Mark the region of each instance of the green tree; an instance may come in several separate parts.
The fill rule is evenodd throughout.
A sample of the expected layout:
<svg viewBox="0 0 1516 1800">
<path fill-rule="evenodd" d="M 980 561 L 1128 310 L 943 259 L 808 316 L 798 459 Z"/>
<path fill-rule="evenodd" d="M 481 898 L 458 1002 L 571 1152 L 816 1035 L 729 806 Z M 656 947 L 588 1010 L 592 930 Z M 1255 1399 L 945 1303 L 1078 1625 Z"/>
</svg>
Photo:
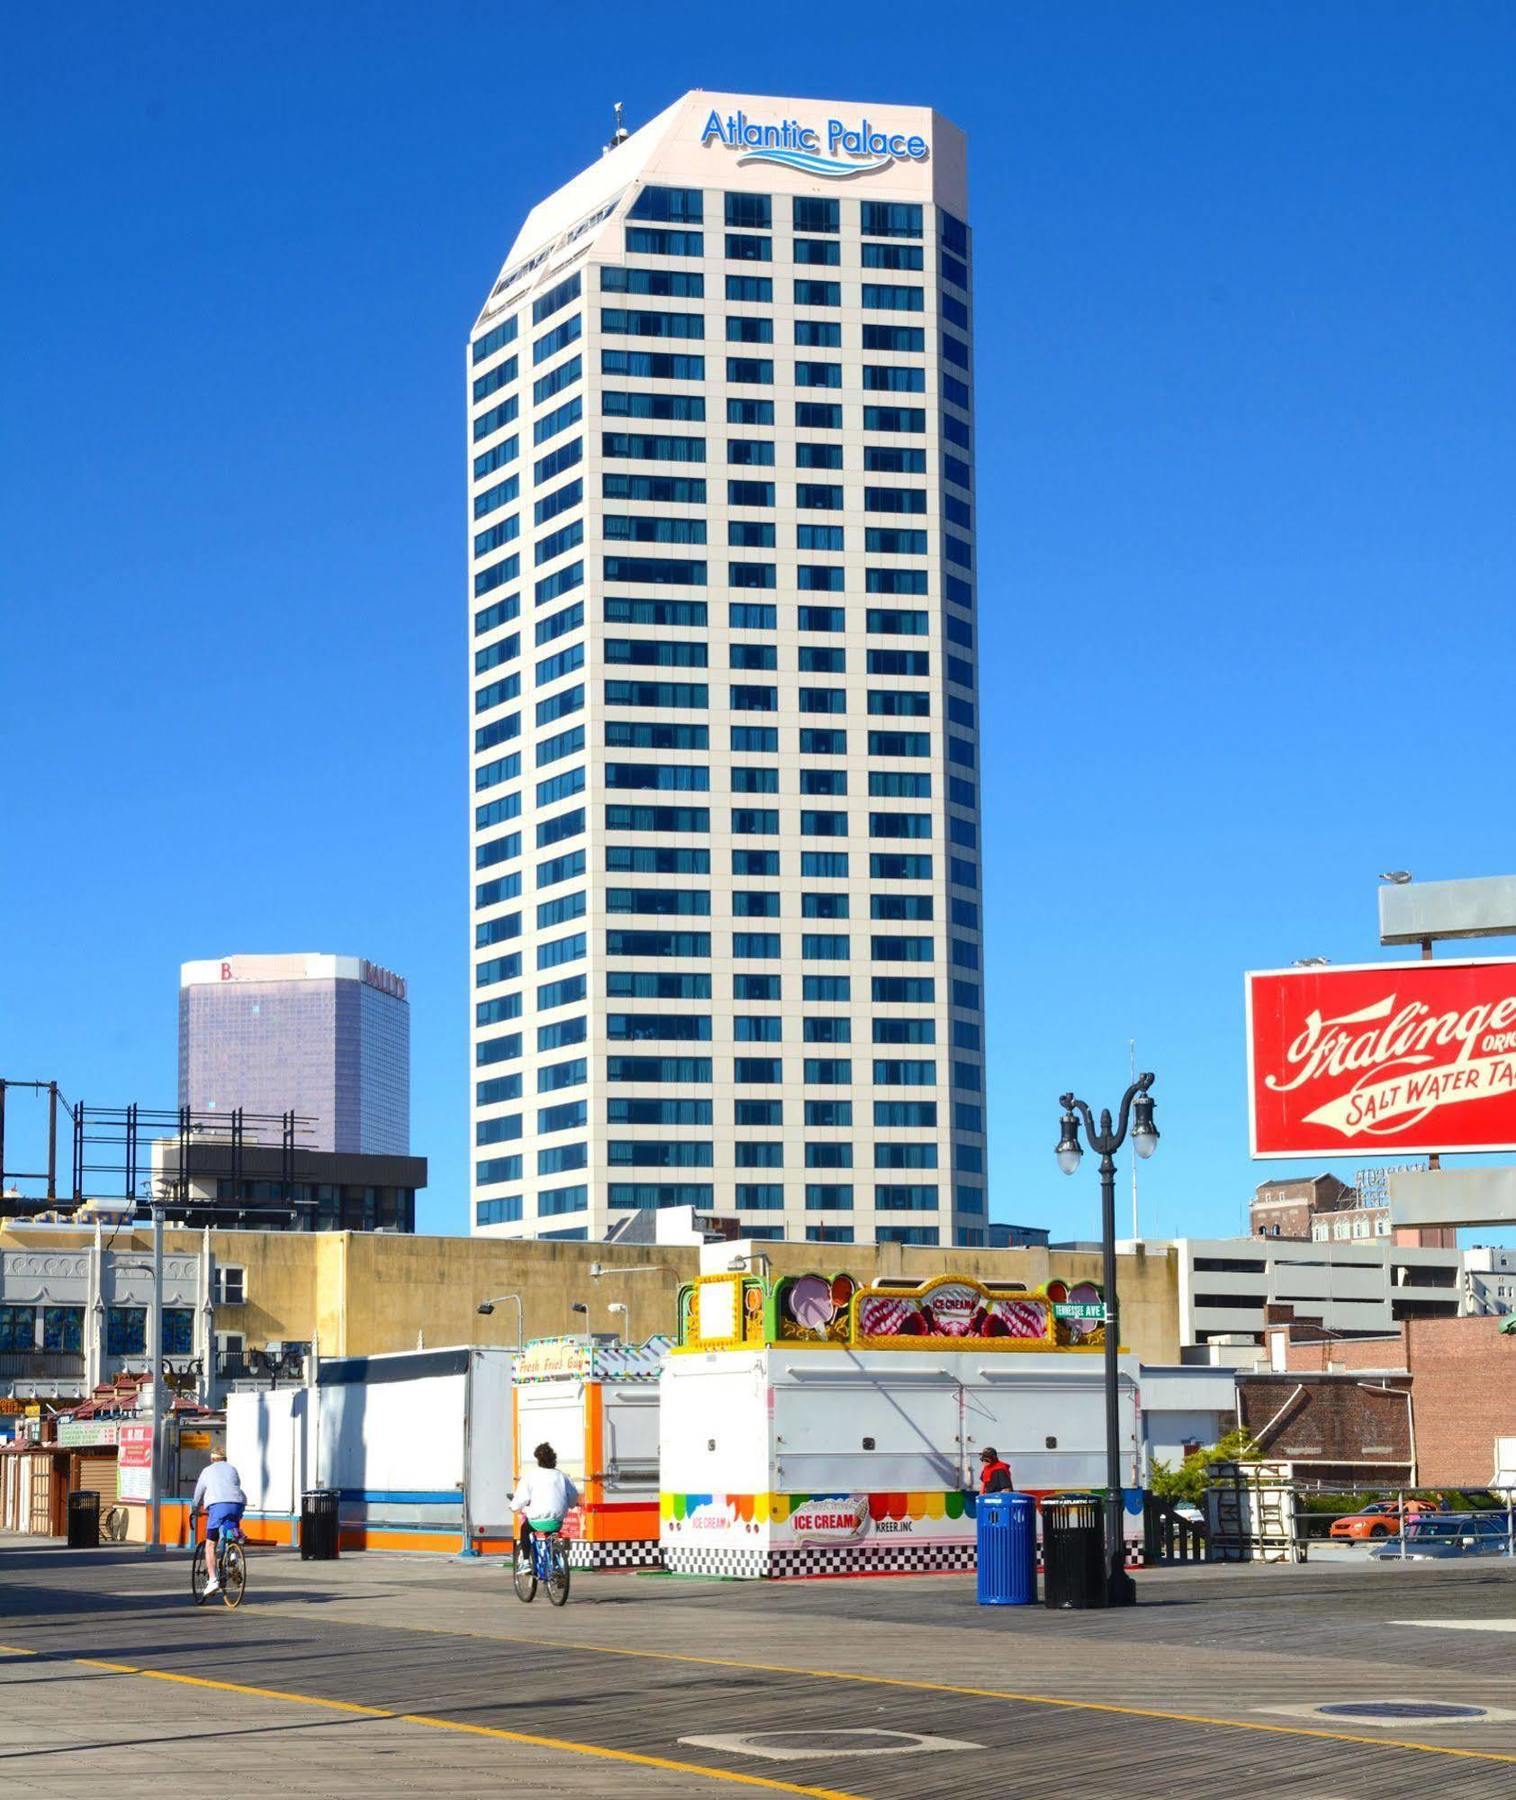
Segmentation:
<svg viewBox="0 0 1516 1800">
<path fill-rule="evenodd" d="M 1201 1505 L 1207 1486 L 1210 1467 L 1217 1462 L 1256 1459 L 1258 1452 L 1249 1433 L 1245 1429 L 1237 1428 L 1225 1434 L 1214 1446 L 1189 1453 L 1177 1468 L 1159 1461 L 1152 1464 L 1151 1491 L 1161 1497 Z"/>
</svg>

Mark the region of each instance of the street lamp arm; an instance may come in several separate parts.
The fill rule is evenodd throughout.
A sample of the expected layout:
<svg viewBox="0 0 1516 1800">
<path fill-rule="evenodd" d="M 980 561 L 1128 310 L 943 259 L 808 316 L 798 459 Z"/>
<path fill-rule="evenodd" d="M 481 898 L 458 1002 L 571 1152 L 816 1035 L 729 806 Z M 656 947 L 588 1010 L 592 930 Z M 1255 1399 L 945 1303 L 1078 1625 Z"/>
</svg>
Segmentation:
<svg viewBox="0 0 1516 1800">
<path fill-rule="evenodd" d="M 1121 1147 L 1126 1138 L 1132 1106 L 1139 1095 L 1145 1095 L 1155 1078 L 1153 1073 L 1145 1072 L 1125 1090 L 1115 1124 L 1109 1110 L 1102 1109 L 1098 1129 L 1090 1106 L 1070 1092 L 1059 1097 L 1065 1112 L 1073 1111 L 1082 1119 L 1090 1148 L 1101 1156 L 1110 1156 Z"/>
<path fill-rule="evenodd" d="M 1119 1122 L 1109 1147 L 1113 1151 L 1120 1147 L 1127 1135 L 1129 1117 L 1134 1100 L 1141 1094 L 1146 1094 L 1155 1077 L 1152 1072 L 1143 1072 L 1126 1090 L 1120 1103 Z"/>
<path fill-rule="evenodd" d="M 1106 1138 L 1109 1134 L 1110 1120 L 1109 1112 L 1102 1115 L 1103 1132 L 1097 1128 L 1091 1109 L 1087 1103 L 1071 1094 L 1066 1094 L 1060 1098 L 1066 1112 L 1073 1111 L 1083 1120 L 1085 1132 L 1091 1149 L 1098 1153 L 1106 1153 L 1108 1149 Z"/>
</svg>

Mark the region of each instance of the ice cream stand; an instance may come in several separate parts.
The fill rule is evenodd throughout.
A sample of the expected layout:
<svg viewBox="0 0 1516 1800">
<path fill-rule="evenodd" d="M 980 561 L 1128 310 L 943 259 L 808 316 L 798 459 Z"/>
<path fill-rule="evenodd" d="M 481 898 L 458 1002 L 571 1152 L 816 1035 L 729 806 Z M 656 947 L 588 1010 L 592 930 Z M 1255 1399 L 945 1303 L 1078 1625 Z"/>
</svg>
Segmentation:
<svg viewBox="0 0 1516 1800">
<path fill-rule="evenodd" d="M 949 1274 L 925 1281 L 887 1278 L 862 1286 L 847 1273 L 815 1273 L 769 1280 L 745 1273 L 706 1274 L 680 1290 L 678 1336 L 661 1378 L 659 1523 L 664 1564 L 675 1572 L 743 1577 L 942 1571 L 974 1567 L 979 1450 L 991 1444 L 1010 1462 L 1018 1489 L 1042 1495 L 1101 1487 L 1104 1481 L 1103 1312 L 1098 1289 L 1054 1281 L 1035 1291 L 1016 1283 L 984 1283 Z M 1119 1360 L 1122 1451 L 1130 1535 L 1140 1541 L 1138 1361 L 1125 1354 Z"/>
</svg>

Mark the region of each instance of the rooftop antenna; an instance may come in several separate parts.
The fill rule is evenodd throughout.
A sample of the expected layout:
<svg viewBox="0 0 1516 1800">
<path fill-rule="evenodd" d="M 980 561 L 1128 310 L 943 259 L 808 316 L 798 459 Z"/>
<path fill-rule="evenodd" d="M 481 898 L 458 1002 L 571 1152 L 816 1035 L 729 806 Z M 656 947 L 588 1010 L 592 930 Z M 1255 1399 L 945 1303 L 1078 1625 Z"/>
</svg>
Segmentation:
<svg viewBox="0 0 1516 1800">
<path fill-rule="evenodd" d="M 1140 1240 L 1138 1177 L 1137 1163 L 1140 1159 L 1134 1154 L 1131 1158 L 1131 1186 L 1132 1236 L 1135 1242 Z M 1132 1082 L 1136 1080 L 1135 1038 L 1129 1040 L 1129 1051 Z"/>
<path fill-rule="evenodd" d="M 624 103 L 618 100 L 614 105 L 615 126 L 610 141 L 605 147 L 603 154 L 614 149 L 627 140 L 630 135 L 623 123 L 623 113 Z"/>
</svg>

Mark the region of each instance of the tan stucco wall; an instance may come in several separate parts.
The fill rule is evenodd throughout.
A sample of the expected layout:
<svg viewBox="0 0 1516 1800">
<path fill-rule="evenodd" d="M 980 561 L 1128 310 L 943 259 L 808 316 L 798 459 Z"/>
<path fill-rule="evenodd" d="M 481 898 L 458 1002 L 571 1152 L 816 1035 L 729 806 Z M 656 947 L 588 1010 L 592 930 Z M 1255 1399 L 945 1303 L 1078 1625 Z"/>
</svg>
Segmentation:
<svg viewBox="0 0 1516 1800">
<path fill-rule="evenodd" d="M 324 1355 L 365 1354 L 458 1343 L 505 1344 L 515 1340 L 515 1307 L 505 1303 L 487 1318 L 475 1312 L 480 1300 L 514 1292 L 522 1297 L 526 1337 L 584 1330 L 585 1320 L 571 1311 L 573 1301 L 587 1302 L 591 1331 L 620 1331 L 623 1319 L 607 1311 L 607 1302 L 624 1301 L 631 1309 L 631 1334 L 638 1339 L 673 1328 L 677 1287 L 698 1273 L 699 1251 L 687 1248 L 353 1233 L 216 1232 L 211 1233 L 214 1257 L 246 1269 L 246 1305 L 217 1308 L 215 1330 L 242 1333 L 251 1349 L 273 1341 L 317 1341 Z M 1052 1278 L 1100 1281 L 1100 1256 L 1090 1252 L 954 1249 L 776 1243 L 762 1247 L 774 1274 L 845 1270 L 864 1282 L 882 1274 L 926 1279 L 946 1271 L 1037 1286 Z M 1149 1363 L 1179 1361 L 1177 1268 L 1174 1251 L 1154 1251 L 1119 1258 L 1123 1344 Z M 165 1246 L 179 1252 L 199 1249 L 200 1233 L 166 1231 Z M 612 1269 L 660 1265 L 649 1273 L 589 1277 L 592 1261 Z M 115 1248 L 149 1248 L 150 1234 L 140 1229 L 119 1235 Z M 28 1240 L 25 1228 L 0 1229 L 0 1247 L 22 1247 Z"/>
</svg>

